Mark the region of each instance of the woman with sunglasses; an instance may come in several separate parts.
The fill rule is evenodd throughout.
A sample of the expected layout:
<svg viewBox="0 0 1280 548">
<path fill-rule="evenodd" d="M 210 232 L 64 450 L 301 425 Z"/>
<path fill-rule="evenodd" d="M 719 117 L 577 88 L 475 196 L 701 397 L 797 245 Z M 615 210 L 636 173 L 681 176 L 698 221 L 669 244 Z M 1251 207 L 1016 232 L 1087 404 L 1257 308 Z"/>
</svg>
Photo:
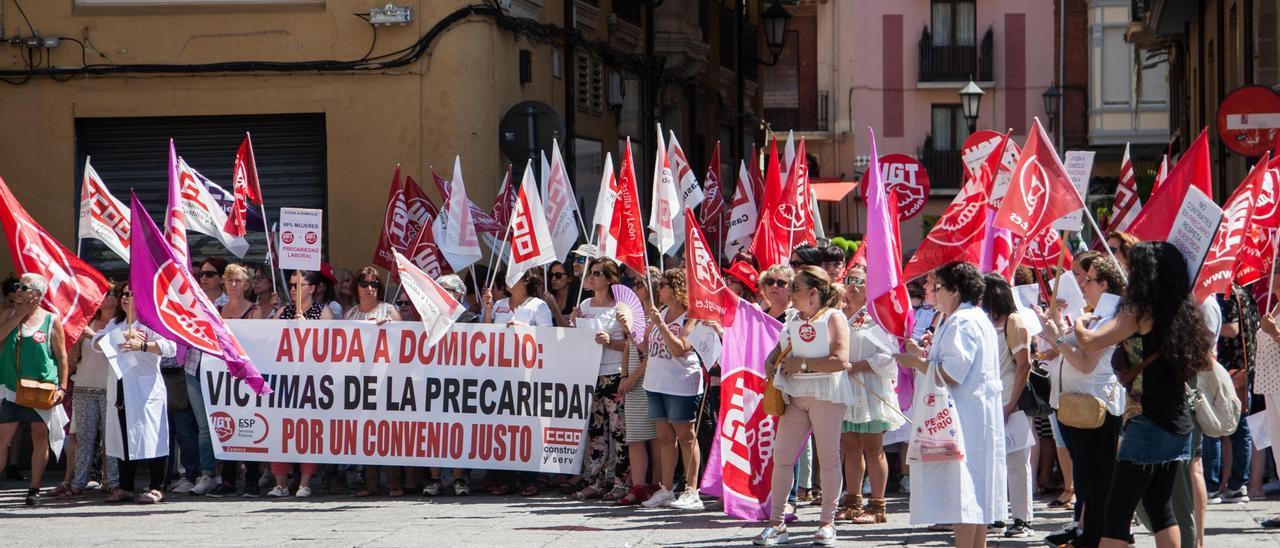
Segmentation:
<svg viewBox="0 0 1280 548">
<path fill-rule="evenodd" d="M 649 400 L 650 416 L 654 421 L 659 436 L 661 470 L 660 489 L 641 505 L 647 508 L 667 507 L 685 510 L 702 510 L 704 505 L 698 495 L 699 463 L 700 455 L 694 425 L 704 389 L 702 363 L 687 338 L 698 322 L 687 319 L 688 298 L 685 269 L 670 269 L 663 273 L 658 288 L 658 301 L 664 306 L 660 311 L 651 301 L 644 301 L 648 323 L 651 327 L 647 335 L 648 359 L 643 386 Z M 687 487 L 678 499 L 674 491 L 676 460 L 682 454 Z"/>
<path fill-rule="evenodd" d="M 773 379 L 774 386 L 783 393 L 786 403 L 784 414 L 779 418 L 774 443 L 770 525 L 752 540 L 755 545 L 774 545 L 787 542 L 789 535 L 784 520 L 788 494 L 794 485 L 795 456 L 799 453 L 811 431 L 820 466 L 821 485 L 828 496 L 823 497 L 818 529 L 813 538 L 813 545 L 831 546 L 837 541 L 834 521 L 842 485 L 840 453 L 841 423 L 854 399 L 849 369 L 849 323 L 840 308 L 844 297 L 842 288 L 831 281 L 826 272 L 816 266 L 804 266 L 797 271 L 791 286 L 792 300 L 796 313 L 785 325 L 780 341 L 783 354 L 778 361 L 778 370 Z"/>
<path fill-rule="evenodd" d="M 232 320 L 262 319 L 265 313 L 252 299 L 252 280 L 249 269 L 243 265 L 234 263 L 226 265 L 222 278 L 227 302 L 219 308 L 222 318 Z M 205 495 L 215 498 L 234 496 L 236 492 L 236 480 L 242 460 L 223 460 L 221 464 L 221 481 Z M 253 499 L 259 495 L 260 463 L 255 461 L 244 461 L 245 471 L 245 488 L 243 496 Z M 194 393 L 188 395 L 192 398 L 201 398 L 198 382 Z M 189 390 L 194 384 L 189 382 L 188 386 Z"/>
<path fill-rule="evenodd" d="M 365 266 L 355 276 L 356 304 L 347 310 L 345 319 L 355 321 L 373 321 L 379 326 L 391 321 L 401 321 L 401 315 L 391 304 L 384 302 L 384 289 L 377 270 L 370 266 Z M 381 472 L 385 471 L 387 475 L 387 494 L 392 497 L 400 497 L 404 495 L 402 469 L 398 466 L 386 466 L 364 465 L 365 486 L 354 493 L 355 497 L 368 497 L 378 492 Z"/>
<path fill-rule="evenodd" d="M 297 298 L 297 302 L 286 305 L 277 318 L 283 320 L 334 320 L 333 312 L 325 303 L 318 300 L 323 290 L 321 274 L 317 272 L 297 270 L 290 272 L 288 286 L 290 297 Z M 270 466 L 275 479 L 275 486 L 268 492 L 267 497 L 272 498 L 288 497 L 290 493 L 288 476 L 293 467 L 293 463 L 285 462 L 273 462 Z M 315 463 L 299 463 L 301 474 L 298 488 L 295 496 L 301 498 L 309 497 L 313 494 L 309 482 L 319 466 Z M 300 318 L 298 310 L 302 311 Z"/>
<path fill-rule="evenodd" d="M 791 309 L 791 298 L 790 285 L 794 277 L 794 271 L 789 267 L 782 265 L 774 265 L 764 271 L 760 276 L 758 286 L 762 299 L 762 306 L 768 314 L 784 324 L 787 320 L 787 314 Z"/>
<path fill-rule="evenodd" d="M 592 400 L 591 413 L 588 425 L 588 452 L 583 469 L 584 488 L 571 494 L 572 498 L 582 500 L 602 498 L 607 502 L 614 502 L 628 493 L 627 479 L 628 457 L 626 440 L 623 395 L 619 388 L 623 378 L 622 364 L 623 352 L 627 349 L 626 332 L 618 318 L 618 312 L 611 288 L 620 279 L 620 269 L 611 259 L 601 258 L 590 262 L 586 275 L 586 287 L 592 291 L 592 297 L 582 301 L 570 318 L 572 326 L 591 329 L 595 334 L 595 342 L 603 347 L 596 388 Z"/>
<path fill-rule="evenodd" d="M 893 357 L 897 348 L 896 340 L 872 320 L 866 306 L 866 274 L 864 266 L 856 265 L 846 271 L 844 313 L 849 319 L 849 354 L 853 399 L 842 424 L 840 443 L 844 461 L 845 483 L 848 487 L 842 509 L 835 519 L 861 524 L 885 523 L 885 494 L 889 471 L 883 443 L 884 433 L 902 426 L 906 421 L 900 410 L 895 388 L 898 375 L 898 367 Z M 860 492 L 865 473 L 870 479 L 871 499 L 864 509 Z"/>
<path fill-rule="evenodd" d="M 912 524 L 953 524 L 958 548 L 985 547 L 988 525 L 1005 519 L 1007 514 L 1006 467 L 998 340 L 995 329 L 986 313 L 977 306 L 985 288 L 982 275 L 972 263 L 952 262 L 935 271 L 935 297 L 938 310 L 946 317 L 935 333 L 927 358 L 915 341 L 907 341 L 907 353 L 896 355 L 899 363 L 925 373 L 928 380 L 936 370 L 938 379 L 949 389 L 963 439 L 963 461 L 913 462 L 911 466 L 910 519 Z"/>
<path fill-rule="evenodd" d="M 573 300 L 577 294 L 579 282 L 565 263 L 558 262 L 552 262 L 547 271 L 547 290 L 539 293 L 552 311 L 554 320 L 556 326 L 568 326 L 574 307 Z"/>
<path fill-rule="evenodd" d="M 117 346 L 118 354 L 112 358 L 107 395 L 106 450 L 107 456 L 120 458 L 120 485 L 106 499 L 107 504 L 133 501 L 142 504 L 154 504 L 163 501 L 165 472 L 168 467 L 169 435 L 167 390 L 160 371 L 161 358 L 175 357 L 178 348 L 174 342 L 164 339 L 139 321 L 117 323 L 97 336 L 123 340 Z M 139 466 L 146 466 L 148 473 L 148 490 L 135 498 L 136 473 Z M 121 295 L 121 306 L 128 310 L 132 305 L 132 293 L 126 284 Z"/>
<path fill-rule="evenodd" d="M 31 483 L 26 496 L 26 504 L 32 506 L 40 504 L 40 486 L 50 450 L 61 451 L 62 429 L 69 419 L 61 405 L 55 405 L 49 410 L 39 410 L 15 403 L 18 378 L 58 384 L 54 399 L 59 404 L 65 396 L 69 375 L 62 321 L 57 315 L 41 308 L 40 304 L 48 288 L 48 282 L 40 275 L 28 273 L 20 277 L 13 306 L 0 321 L 0 397 L 0 448 L 7 448 L 14 438 L 21 422 L 30 424 L 33 449 Z M 0 469 L 4 468 L 7 454 L 0 451 Z"/>
</svg>

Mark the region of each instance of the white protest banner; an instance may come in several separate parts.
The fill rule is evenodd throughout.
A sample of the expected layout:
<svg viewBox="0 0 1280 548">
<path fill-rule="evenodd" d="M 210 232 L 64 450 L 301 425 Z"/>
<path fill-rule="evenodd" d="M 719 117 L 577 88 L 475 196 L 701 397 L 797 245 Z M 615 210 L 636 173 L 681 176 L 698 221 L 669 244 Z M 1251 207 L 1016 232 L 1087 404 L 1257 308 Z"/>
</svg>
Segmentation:
<svg viewBox="0 0 1280 548">
<path fill-rule="evenodd" d="M 1178 212 L 1167 240 L 1171 244 L 1178 248 L 1187 264 L 1189 279 L 1194 283 L 1223 217 L 1223 210 L 1198 188 L 1191 185 Z"/>
<path fill-rule="evenodd" d="M 244 382 L 230 376 L 221 362 L 205 357 L 201 384 L 217 459 L 515 470 L 568 474 L 579 473 L 586 449 L 586 430 L 602 352 L 590 329 L 513 327 L 488 324 L 457 324 L 434 346 L 427 344 L 427 333 L 419 322 L 393 322 L 380 326 L 361 321 L 231 320 L 229 326 L 274 392 L 256 397 Z"/>
<path fill-rule="evenodd" d="M 1075 150 L 1066 152 L 1063 164 L 1069 177 L 1079 193 L 1083 203 L 1087 204 L 1087 193 L 1095 156 L 1095 151 L 1082 151 Z M 1083 227 L 1083 221 L 1084 209 L 1080 209 L 1056 220 L 1051 226 L 1055 230 L 1081 231 Z"/>
<path fill-rule="evenodd" d="M 280 268 L 284 270 L 296 270 L 317 271 L 321 269 L 322 233 L 322 209 L 280 208 L 279 249 Z"/>
<path fill-rule="evenodd" d="M 689 335 L 688 339 L 694 350 L 698 355 L 705 367 L 709 368 L 719 363 L 720 358 L 723 352 L 723 346 L 721 336 L 710 326 L 704 322 L 700 322 Z"/>
</svg>

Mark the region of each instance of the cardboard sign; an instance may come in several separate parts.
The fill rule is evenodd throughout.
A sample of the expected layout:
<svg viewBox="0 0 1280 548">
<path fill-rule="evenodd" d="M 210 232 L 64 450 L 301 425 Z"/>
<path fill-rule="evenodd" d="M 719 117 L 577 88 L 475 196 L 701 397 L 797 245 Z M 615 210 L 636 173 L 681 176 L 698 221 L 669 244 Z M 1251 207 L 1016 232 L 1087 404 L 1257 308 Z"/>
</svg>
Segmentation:
<svg viewBox="0 0 1280 548">
<path fill-rule="evenodd" d="M 1083 203 L 1087 204 L 1087 194 L 1095 155 L 1095 151 L 1067 151 L 1063 162 L 1067 173 L 1080 195 Z M 1080 209 L 1056 220 L 1052 225 L 1053 230 L 1066 230 L 1080 232 L 1083 227 L 1083 221 L 1084 209 Z"/>
<path fill-rule="evenodd" d="M 1179 249 L 1187 263 L 1189 281 L 1196 280 L 1200 269 L 1220 225 L 1223 214 L 1222 209 L 1217 205 L 1197 187 L 1191 185 L 1176 217 L 1167 241 Z"/>
<path fill-rule="evenodd" d="M 295 270 L 318 271 L 321 267 L 322 233 L 322 209 L 281 208 L 280 213 L 279 240 L 279 250 L 280 268 L 284 270 Z"/>
</svg>

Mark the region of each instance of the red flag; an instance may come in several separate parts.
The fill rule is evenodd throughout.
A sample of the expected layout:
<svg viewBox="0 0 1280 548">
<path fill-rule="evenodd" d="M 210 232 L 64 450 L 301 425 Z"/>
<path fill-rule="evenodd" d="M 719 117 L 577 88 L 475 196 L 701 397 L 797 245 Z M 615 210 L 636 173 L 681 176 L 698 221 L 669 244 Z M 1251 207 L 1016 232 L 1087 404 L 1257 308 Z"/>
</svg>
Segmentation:
<svg viewBox="0 0 1280 548">
<path fill-rule="evenodd" d="M 1056 267 L 1060 265 L 1071 265 L 1073 260 L 1072 255 L 1057 231 L 1051 228 L 1042 232 L 1039 236 L 1028 241 L 1025 248 L 1025 252 L 1021 263 L 1040 269 L 1047 269 Z"/>
<path fill-rule="evenodd" d="M 12 264 L 19 274 L 32 273 L 42 275 L 49 284 L 41 302 L 42 306 L 57 313 L 62 319 L 67 347 L 73 345 L 100 305 L 109 287 L 103 276 L 60 243 L 31 218 L 1 178 L 0 181 L 0 223 L 4 230 Z"/>
<path fill-rule="evenodd" d="M 720 183 L 720 145 L 718 141 L 706 172 L 704 188 L 704 200 L 701 207 L 702 223 L 707 239 L 714 245 L 719 242 L 723 242 L 725 210 L 726 206 Z"/>
<path fill-rule="evenodd" d="M 1267 169 L 1260 181 L 1252 221 L 1256 225 L 1268 228 L 1280 228 L 1280 157 L 1272 156 L 1267 164 Z"/>
<path fill-rule="evenodd" d="M 431 228 L 427 227 L 423 230 L 419 230 L 413 242 L 409 247 L 406 257 L 412 264 L 433 278 L 452 272 L 448 264 L 444 259 Z M 398 278 L 399 272 L 398 266 L 390 271 Z"/>
<path fill-rule="evenodd" d="M 1126 230 L 1136 218 L 1138 212 L 1142 205 L 1138 195 L 1133 163 L 1130 157 L 1130 148 L 1127 143 L 1120 169 L 1120 178 L 1114 196 L 1110 219 L 1107 228 L 1108 232 Z"/>
<path fill-rule="evenodd" d="M 239 194 L 240 184 L 243 180 L 245 187 L 245 195 L 251 205 L 263 206 L 263 198 L 253 149 L 249 133 L 247 133 L 237 152 L 233 172 L 237 194 Z"/>
<path fill-rule="evenodd" d="M 750 183 L 752 187 L 752 194 L 758 208 L 756 218 L 759 219 L 763 210 L 765 191 L 765 178 L 761 170 L 761 155 L 753 143 L 750 157 L 746 162 L 749 167 Z"/>
<path fill-rule="evenodd" d="M 1071 180 L 1039 121 L 1035 120 L 1030 134 L 1017 163 L 1010 186 L 993 221 L 994 226 L 1007 229 L 1017 236 L 1025 237 L 1037 234 L 1050 227 L 1055 220 L 1084 207 L 1081 197 Z"/>
<path fill-rule="evenodd" d="M 761 213 L 756 233 L 752 242 L 752 252 L 759 264 L 762 271 L 777 264 L 783 264 L 788 261 L 791 250 L 787 248 L 790 232 L 788 228 L 791 223 L 776 218 L 785 217 L 780 210 L 786 205 L 782 203 L 783 192 L 776 138 L 771 147 L 765 181 L 764 199 L 761 205 Z M 792 216 L 796 214 L 793 203 L 785 216 Z M 793 175 L 799 174 L 793 171 Z"/>
<path fill-rule="evenodd" d="M 393 178 L 384 215 L 384 222 L 372 263 L 395 272 L 397 267 L 392 250 L 407 253 L 414 240 L 413 228 L 409 213 L 404 187 L 401 181 L 401 166 L 397 165 Z"/>
<path fill-rule="evenodd" d="M 504 227 L 509 223 L 511 213 L 514 208 L 515 202 L 517 195 L 514 181 L 512 179 L 512 165 L 508 164 L 505 176 L 495 200 L 492 210 L 492 216 L 495 221 Z"/>
<path fill-rule="evenodd" d="M 1243 285 L 1248 285 L 1267 278 L 1274 265 L 1274 256 L 1273 243 L 1275 235 L 1275 230 L 1253 224 L 1249 229 L 1237 258 L 1234 276 L 1236 283 Z"/>
<path fill-rule="evenodd" d="M 687 271 L 688 288 L 689 318 L 719 322 L 724 327 L 732 326 L 737 313 L 738 298 L 727 286 L 722 276 L 714 254 L 709 249 L 691 210 L 686 209 L 684 213 L 686 218 L 685 227 L 685 263 Z"/>
<path fill-rule="evenodd" d="M 1170 233 L 1175 219 L 1189 188 L 1194 185 L 1207 195 L 1212 198 L 1212 178 L 1207 129 L 1202 129 L 1201 134 L 1169 173 L 1167 179 L 1153 193 L 1129 228 L 1129 232 L 1142 241 L 1165 241 Z"/>
<path fill-rule="evenodd" d="M 432 169 L 431 175 L 434 183 L 441 197 L 442 203 L 446 203 L 449 201 L 451 188 L 448 181 L 446 181 L 441 177 Z"/>
<path fill-rule="evenodd" d="M 969 179 L 923 240 L 904 269 L 903 278 L 910 281 L 950 262 L 960 260 L 978 264 L 981 259 L 982 240 L 987 219 L 987 189 L 980 177 Z"/>
<path fill-rule="evenodd" d="M 611 257 L 629 267 L 638 274 L 643 275 L 647 273 L 647 259 L 645 253 L 644 231 L 630 142 L 628 137 L 627 146 L 620 171 L 619 182 L 620 187 L 611 222 L 608 228 L 610 238 L 616 242 L 616 249 Z"/>
<path fill-rule="evenodd" d="M 1254 166 L 1242 184 L 1238 186 L 1225 204 L 1222 221 L 1216 233 L 1194 284 L 1193 291 L 1197 300 L 1202 301 L 1215 294 L 1229 292 L 1239 253 L 1244 246 L 1262 178 L 1266 170 L 1266 162 L 1268 158 L 1264 155 L 1263 161 Z"/>
</svg>

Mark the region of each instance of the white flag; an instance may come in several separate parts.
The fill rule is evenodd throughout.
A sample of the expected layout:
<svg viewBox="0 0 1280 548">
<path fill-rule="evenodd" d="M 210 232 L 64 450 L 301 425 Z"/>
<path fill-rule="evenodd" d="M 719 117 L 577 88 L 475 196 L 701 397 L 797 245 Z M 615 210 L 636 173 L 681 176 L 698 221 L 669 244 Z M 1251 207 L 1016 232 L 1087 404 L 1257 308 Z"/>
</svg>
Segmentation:
<svg viewBox="0 0 1280 548">
<path fill-rule="evenodd" d="M 680 202 L 683 208 L 692 209 L 703 203 L 705 197 L 702 189 L 693 171 L 690 166 L 686 156 L 674 133 L 670 131 L 670 140 L 668 146 L 668 153 L 669 163 L 679 187 Z M 679 231 L 678 239 L 682 239 L 683 231 Z M 679 211 L 677 215 L 683 218 L 683 212 Z"/>
<path fill-rule="evenodd" d="M 90 164 L 90 159 L 86 158 L 80 203 L 80 220 L 78 237 L 98 239 L 127 263 L 130 259 L 129 249 L 130 243 L 130 209 L 126 207 L 109 192 L 105 184 Z"/>
<path fill-rule="evenodd" d="M 551 233 L 556 255 L 559 261 L 566 262 L 579 236 L 579 228 L 575 220 L 576 200 L 558 144 L 553 140 L 553 154 L 545 191 L 546 205 L 546 220 Z"/>
<path fill-rule="evenodd" d="M 603 250 L 607 248 L 616 249 L 616 242 L 609 237 L 608 230 L 613 218 L 614 205 L 617 200 L 619 191 L 618 186 L 618 180 L 614 172 L 611 153 L 606 153 L 603 171 L 593 217 L 593 231 L 596 235 L 595 243 L 599 249 Z"/>
<path fill-rule="evenodd" d="M 661 128 L 659 125 L 656 151 L 653 195 L 650 213 L 649 228 L 652 232 L 648 241 L 655 246 L 661 254 L 670 254 L 678 251 L 678 244 L 684 233 L 683 214 L 679 205 L 679 192 L 677 188 L 663 141 Z"/>
<path fill-rule="evenodd" d="M 460 157 L 456 156 L 453 177 L 450 183 L 450 195 L 446 204 L 447 212 L 439 215 L 433 226 L 435 238 L 440 251 L 454 272 L 460 272 L 480 260 L 482 255 L 462 175 Z"/>
<path fill-rule="evenodd" d="M 507 285 L 515 285 L 529 269 L 548 264 L 556 260 L 555 251 L 532 170 L 531 159 L 527 164 L 509 225 L 510 239 L 508 256 Z"/>
<path fill-rule="evenodd" d="M 780 169 L 781 180 L 785 186 L 788 180 L 790 169 L 793 164 L 796 154 L 796 149 L 793 131 L 789 131 L 787 140 L 784 149 L 784 157 Z"/>
<path fill-rule="evenodd" d="M 758 223 L 758 213 L 757 198 L 753 194 L 753 186 L 751 180 L 751 176 L 745 161 L 740 161 L 740 168 L 734 198 L 730 206 L 726 232 L 725 258 L 730 260 L 740 251 L 749 246 Z"/>
<path fill-rule="evenodd" d="M 393 250 L 401 285 L 414 305 L 426 330 L 426 347 L 433 347 L 452 326 L 466 309 L 442 287 L 424 272 L 415 266 L 403 255 Z"/>
<path fill-rule="evenodd" d="M 243 258 L 248 249 L 249 245 L 243 236 L 232 236 L 228 231 L 228 219 L 225 211 L 208 190 L 208 186 L 213 183 L 189 166 L 180 156 L 178 162 L 181 202 L 181 206 L 186 218 L 186 229 L 212 237 L 220 242 L 237 257 Z"/>
</svg>

